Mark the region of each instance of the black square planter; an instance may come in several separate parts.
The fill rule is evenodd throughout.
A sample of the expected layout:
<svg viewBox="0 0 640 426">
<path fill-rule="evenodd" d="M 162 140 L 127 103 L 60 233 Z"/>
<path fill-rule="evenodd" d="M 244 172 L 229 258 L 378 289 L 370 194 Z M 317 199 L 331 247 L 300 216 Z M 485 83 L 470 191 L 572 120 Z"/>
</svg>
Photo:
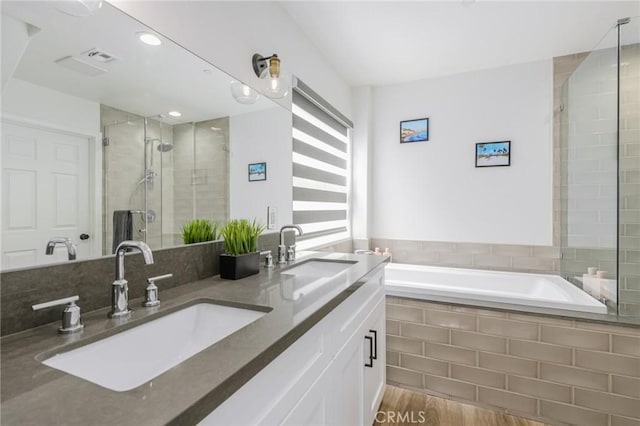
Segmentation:
<svg viewBox="0 0 640 426">
<path fill-rule="evenodd" d="M 260 253 L 256 251 L 251 253 L 243 254 L 237 256 L 225 254 L 220 254 L 220 278 L 227 279 L 235 280 L 259 273 L 259 263 Z"/>
</svg>

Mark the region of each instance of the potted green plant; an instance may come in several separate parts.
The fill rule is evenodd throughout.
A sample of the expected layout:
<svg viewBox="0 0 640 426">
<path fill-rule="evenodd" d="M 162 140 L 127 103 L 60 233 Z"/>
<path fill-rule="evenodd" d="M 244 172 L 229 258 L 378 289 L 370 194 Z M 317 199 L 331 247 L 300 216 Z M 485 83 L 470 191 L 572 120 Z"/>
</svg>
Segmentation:
<svg viewBox="0 0 640 426">
<path fill-rule="evenodd" d="M 186 222 L 182 225 L 181 232 L 184 244 L 192 244 L 196 243 L 216 240 L 218 237 L 218 230 L 219 226 L 217 222 L 213 222 L 207 219 L 194 219 Z"/>
<path fill-rule="evenodd" d="M 255 218 L 251 223 L 246 219 L 231 219 L 224 224 L 220 232 L 224 242 L 225 253 L 220 254 L 220 277 L 224 279 L 229 279 L 236 280 L 259 272 L 259 262 L 258 239 L 264 230 L 264 226 L 257 224 Z"/>
</svg>

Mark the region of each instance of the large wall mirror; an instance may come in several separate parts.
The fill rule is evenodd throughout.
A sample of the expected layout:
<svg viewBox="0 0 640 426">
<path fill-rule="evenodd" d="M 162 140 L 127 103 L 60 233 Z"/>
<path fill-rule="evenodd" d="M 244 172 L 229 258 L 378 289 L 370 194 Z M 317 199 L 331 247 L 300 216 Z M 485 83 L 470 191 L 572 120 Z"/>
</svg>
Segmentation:
<svg viewBox="0 0 640 426">
<path fill-rule="evenodd" d="M 254 103 L 240 103 L 231 93 L 232 77 L 107 3 L 89 13 L 67 9 L 64 2 L 37 2 L 3 1 L 2 6 L 2 270 L 67 261 L 67 248 L 58 245 L 52 254 L 46 254 L 47 242 L 54 237 L 69 238 L 77 247 L 77 260 L 109 255 L 123 235 L 147 242 L 154 250 L 182 244 L 181 227 L 188 220 L 200 217 L 221 222 L 230 217 L 254 217 L 265 224 L 268 207 L 276 207 L 278 225 L 290 221 L 291 143 L 291 118 L 289 110 L 260 95 Z M 267 181 L 248 181 L 248 164 L 267 162 Z M 250 95 L 254 89 L 243 86 Z"/>
</svg>

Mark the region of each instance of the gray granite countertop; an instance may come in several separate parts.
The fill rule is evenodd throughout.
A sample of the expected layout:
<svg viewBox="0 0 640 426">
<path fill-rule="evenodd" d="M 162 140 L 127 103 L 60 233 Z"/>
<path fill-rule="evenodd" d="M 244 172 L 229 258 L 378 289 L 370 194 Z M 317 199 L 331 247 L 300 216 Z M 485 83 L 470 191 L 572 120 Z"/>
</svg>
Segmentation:
<svg viewBox="0 0 640 426">
<path fill-rule="evenodd" d="M 129 318 L 117 321 L 107 318 L 107 308 L 83 314 L 85 329 L 79 333 L 64 336 L 57 333 L 57 322 L 1 338 L 1 425 L 89 425 L 112 424 L 129 425 L 192 424 L 202 419 L 369 279 L 372 272 L 387 261 L 387 257 L 333 253 L 313 253 L 299 258 L 295 263 L 301 263 L 311 258 L 357 261 L 344 272 L 320 286 L 310 286 L 301 299 L 292 297 L 294 291 L 304 291 L 305 280 L 293 280 L 290 275 L 281 275 L 279 266 L 272 270 L 261 268 L 260 274 L 235 281 L 222 280 L 217 276 L 168 290 L 160 292 L 161 306 L 147 309 L 140 307 L 141 299 L 130 300 L 130 306 L 135 310 Z M 41 361 L 53 355 L 81 346 L 146 322 L 199 301 L 219 302 L 240 306 L 257 306 L 270 311 L 260 319 L 218 342 L 150 381 L 129 391 L 116 392 L 44 365 Z"/>
</svg>

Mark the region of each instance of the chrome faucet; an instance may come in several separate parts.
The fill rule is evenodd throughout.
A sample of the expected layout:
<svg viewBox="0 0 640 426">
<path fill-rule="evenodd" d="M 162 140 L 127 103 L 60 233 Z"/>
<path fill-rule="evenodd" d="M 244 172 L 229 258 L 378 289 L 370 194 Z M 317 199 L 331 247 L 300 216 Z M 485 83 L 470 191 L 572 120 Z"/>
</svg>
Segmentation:
<svg viewBox="0 0 640 426">
<path fill-rule="evenodd" d="M 58 244 L 63 244 L 66 246 L 68 255 L 68 260 L 76 260 L 76 246 L 69 238 L 65 237 L 54 237 L 48 241 L 46 248 L 45 255 L 53 255 L 55 246 Z"/>
<path fill-rule="evenodd" d="M 303 232 L 300 226 L 291 224 L 293 225 L 284 225 L 280 230 L 280 242 L 278 248 L 278 263 L 283 264 L 289 261 L 295 260 L 295 244 L 287 248 L 284 242 L 284 231 L 287 229 L 294 229 L 298 231 L 298 235 L 302 237 Z"/>
<path fill-rule="evenodd" d="M 120 243 L 116 249 L 116 278 L 112 285 L 112 306 L 109 317 L 120 317 L 128 314 L 132 311 L 128 307 L 128 281 L 124 278 L 125 272 L 125 254 L 129 248 L 134 248 L 140 251 L 143 255 L 145 264 L 149 265 L 154 263 L 152 251 L 148 245 L 141 241 L 136 241 L 128 240 Z"/>
</svg>

